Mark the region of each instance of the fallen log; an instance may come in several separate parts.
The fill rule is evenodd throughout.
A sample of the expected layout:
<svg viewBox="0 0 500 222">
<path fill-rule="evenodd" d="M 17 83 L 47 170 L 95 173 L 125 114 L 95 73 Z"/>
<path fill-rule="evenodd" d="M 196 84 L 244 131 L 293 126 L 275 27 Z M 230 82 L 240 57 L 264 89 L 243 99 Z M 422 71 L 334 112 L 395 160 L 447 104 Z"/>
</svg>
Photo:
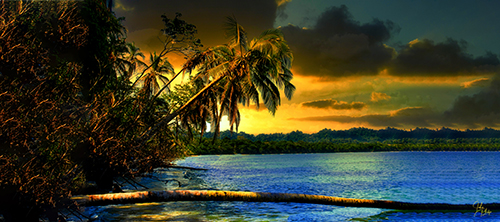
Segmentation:
<svg viewBox="0 0 500 222">
<path fill-rule="evenodd" d="M 159 167 L 166 168 L 173 168 L 182 169 L 195 170 L 206 171 L 209 169 L 201 168 L 189 167 L 185 166 L 171 165 L 163 165 Z"/>
<path fill-rule="evenodd" d="M 361 207 L 391 209 L 399 210 L 422 211 L 478 211 L 478 205 L 470 204 L 423 203 L 413 203 L 394 201 L 345 198 L 328 196 L 299 194 L 279 193 L 253 192 L 229 191 L 199 190 L 174 190 L 170 191 L 148 191 L 124 193 L 119 193 L 79 196 L 73 197 L 72 200 L 74 200 L 81 206 L 99 206 L 115 204 L 124 204 L 154 202 L 185 201 L 235 201 L 258 202 L 292 202 L 342 206 L 349 207 Z M 480 204 L 480 209 L 484 209 L 492 211 L 500 210 L 500 204 L 496 203 Z"/>
</svg>

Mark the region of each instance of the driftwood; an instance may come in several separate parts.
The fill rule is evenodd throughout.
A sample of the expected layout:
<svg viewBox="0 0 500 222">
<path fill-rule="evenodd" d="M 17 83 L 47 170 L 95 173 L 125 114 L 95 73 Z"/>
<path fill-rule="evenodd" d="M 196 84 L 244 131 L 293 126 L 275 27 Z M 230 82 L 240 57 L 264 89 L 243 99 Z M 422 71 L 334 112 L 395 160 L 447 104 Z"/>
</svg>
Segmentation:
<svg viewBox="0 0 500 222">
<path fill-rule="evenodd" d="M 294 194 L 282 193 L 250 192 L 228 191 L 198 190 L 175 190 L 173 191 L 150 191 L 123 193 L 92 195 L 73 197 L 72 199 L 82 206 L 98 206 L 114 204 L 123 204 L 153 202 L 184 201 L 235 201 L 258 202 L 289 202 L 319 204 L 352 207 L 361 207 L 391 209 L 399 210 L 422 211 L 478 211 L 478 208 L 472 204 L 456 204 L 434 203 L 413 203 L 394 201 L 345 198 L 317 195 Z M 486 209 L 492 211 L 496 211 L 500 210 L 500 204 L 497 203 L 481 204 L 481 209 Z"/>
<path fill-rule="evenodd" d="M 170 165 L 165 165 L 160 167 L 167 168 L 175 168 L 182 169 L 195 170 L 199 170 L 206 171 L 209 169 L 201 168 L 197 168 L 184 166 Z"/>
</svg>

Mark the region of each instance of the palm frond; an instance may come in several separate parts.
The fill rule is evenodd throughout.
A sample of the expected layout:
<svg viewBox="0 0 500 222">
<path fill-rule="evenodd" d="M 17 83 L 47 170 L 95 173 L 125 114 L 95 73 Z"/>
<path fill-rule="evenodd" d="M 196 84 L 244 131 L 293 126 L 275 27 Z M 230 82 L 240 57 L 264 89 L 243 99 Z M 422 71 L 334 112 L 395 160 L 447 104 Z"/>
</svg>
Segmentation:
<svg viewBox="0 0 500 222">
<path fill-rule="evenodd" d="M 248 49 L 248 41 L 247 34 L 243 27 L 239 24 L 234 16 L 232 17 L 227 17 L 225 26 L 226 28 L 226 35 L 230 40 L 230 44 L 232 45 L 240 48 L 240 51 L 247 51 Z"/>
</svg>

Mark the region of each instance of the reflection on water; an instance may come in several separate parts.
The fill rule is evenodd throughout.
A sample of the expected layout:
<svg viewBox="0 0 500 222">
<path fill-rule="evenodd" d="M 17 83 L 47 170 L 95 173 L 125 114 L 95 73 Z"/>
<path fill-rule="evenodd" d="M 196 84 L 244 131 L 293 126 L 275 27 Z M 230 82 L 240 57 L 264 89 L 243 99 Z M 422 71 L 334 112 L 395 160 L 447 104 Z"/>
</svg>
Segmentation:
<svg viewBox="0 0 500 222">
<path fill-rule="evenodd" d="M 282 155 L 243 155 L 197 156 L 178 161 L 178 165 L 210 169 L 206 171 L 198 171 L 160 170 L 153 175 L 162 181 L 151 178 L 143 178 L 141 182 L 156 190 L 173 189 L 206 189 L 313 194 L 335 196 L 350 198 L 377 199 L 416 202 L 472 204 L 477 201 L 484 203 L 500 202 L 500 166 L 496 163 L 500 156 L 500 152 L 383 152 L 379 153 L 290 154 Z M 87 211 L 99 216 L 101 221 L 327 221 L 439 221 L 452 219 L 456 221 L 500 221 L 500 213 L 494 213 L 480 217 L 474 213 L 446 212 L 400 212 L 383 209 L 353 208 L 293 203 L 200 202 L 175 202 L 167 203 L 141 204 L 88 208 Z M 164 182 L 177 180 L 178 183 Z"/>
</svg>

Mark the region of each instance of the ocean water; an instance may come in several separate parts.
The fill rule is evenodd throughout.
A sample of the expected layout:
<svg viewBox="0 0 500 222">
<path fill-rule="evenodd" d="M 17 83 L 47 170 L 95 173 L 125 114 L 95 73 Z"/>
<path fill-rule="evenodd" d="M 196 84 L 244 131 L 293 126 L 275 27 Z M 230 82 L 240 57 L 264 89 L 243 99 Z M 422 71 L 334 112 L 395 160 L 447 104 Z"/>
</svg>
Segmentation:
<svg viewBox="0 0 500 222">
<path fill-rule="evenodd" d="M 363 153 L 295 154 L 271 155 L 212 155 L 191 157 L 178 161 L 177 165 L 209 169 L 206 171 L 161 169 L 154 173 L 154 178 L 143 178 L 140 182 L 155 190 L 182 189 L 204 189 L 311 194 L 353 198 L 404 201 L 408 202 L 470 204 L 473 210 L 473 203 L 500 203 L 500 152 L 369 152 Z M 406 212 L 387 209 L 342 207 L 296 203 L 211 202 L 178 202 L 143 204 L 117 205 L 102 207 L 89 207 L 86 211 L 98 221 L 500 221 L 500 212 L 485 214 L 470 212 Z"/>
</svg>

